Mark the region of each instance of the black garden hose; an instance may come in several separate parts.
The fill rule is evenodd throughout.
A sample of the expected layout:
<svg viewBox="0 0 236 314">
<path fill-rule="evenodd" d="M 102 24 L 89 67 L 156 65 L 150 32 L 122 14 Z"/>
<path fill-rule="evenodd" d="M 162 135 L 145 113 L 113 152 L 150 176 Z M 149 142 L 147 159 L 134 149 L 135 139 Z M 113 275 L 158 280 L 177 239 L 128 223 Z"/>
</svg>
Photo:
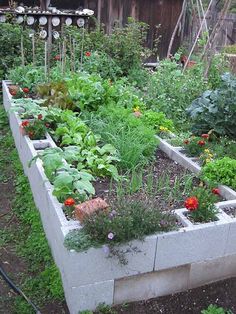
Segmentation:
<svg viewBox="0 0 236 314">
<path fill-rule="evenodd" d="M 36 314 L 41 314 L 41 313 L 34 303 L 29 299 L 28 298 L 18 287 L 14 284 L 5 272 L 1 266 L 0 267 L 0 274 L 2 277 L 15 292 L 23 297 L 28 303 L 29 304 L 32 306 Z"/>
</svg>

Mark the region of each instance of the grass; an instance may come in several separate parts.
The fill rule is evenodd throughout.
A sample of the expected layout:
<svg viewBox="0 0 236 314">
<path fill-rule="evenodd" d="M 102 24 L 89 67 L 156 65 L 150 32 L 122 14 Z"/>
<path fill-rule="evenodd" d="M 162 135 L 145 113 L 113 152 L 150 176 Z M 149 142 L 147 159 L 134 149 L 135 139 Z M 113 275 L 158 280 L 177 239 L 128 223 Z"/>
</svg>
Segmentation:
<svg viewBox="0 0 236 314">
<path fill-rule="evenodd" d="M 22 274 L 21 283 L 21 288 L 29 298 L 40 307 L 54 300 L 64 301 L 64 295 L 60 275 L 58 270 L 52 258 L 51 254 L 43 229 L 39 213 L 35 206 L 28 181 L 24 175 L 22 167 L 18 157 L 17 152 L 14 146 L 14 142 L 9 129 L 6 116 L 2 107 L 0 109 L 0 157 L 0 174 L 1 172 L 0 183 L 9 180 L 14 180 L 14 196 L 12 195 L 11 203 L 12 213 L 17 219 L 18 226 L 17 229 L 10 225 L 0 231 L 0 247 L 11 245 L 16 250 L 16 254 L 26 262 L 28 268 L 26 273 Z M 14 299 L 14 313 L 30 314 L 34 313 L 25 301 L 19 296 Z"/>
</svg>

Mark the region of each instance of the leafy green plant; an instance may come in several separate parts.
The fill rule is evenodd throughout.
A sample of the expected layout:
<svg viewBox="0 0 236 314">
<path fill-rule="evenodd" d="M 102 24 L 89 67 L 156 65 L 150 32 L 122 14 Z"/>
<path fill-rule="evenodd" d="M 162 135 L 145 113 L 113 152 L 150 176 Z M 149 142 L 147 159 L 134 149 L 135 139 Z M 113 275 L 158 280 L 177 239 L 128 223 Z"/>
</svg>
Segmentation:
<svg viewBox="0 0 236 314">
<path fill-rule="evenodd" d="M 31 92 L 35 92 L 36 88 L 37 85 L 45 81 L 45 76 L 43 67 L 38 67 L 34 66 L 31 64 L 28 65 L 15 67 L 9 71 L 8 78 L 8 79 L 12 81 L 13 84 L 17 84 L 18 85 L 22 88 L 28 88 L 30 93 Z"/>
<path fill-rule="evenodd" d="M 44 105 L 47 106 L 52 106 L 57 107 L 61 109 L 75 109 L 75 104 L 69 93 L 69 91 L 65 82 L 61 81 L 59 82 L 53 82 L 37 86 L 37 91 L 40 97 L 44 99 L 45 99 Z"/>
<path fill-rule="evenodd" d="M 102 84 L 102 81 L 100 77 L 94 74 L 89 75 L 85 73 L 80 72 L 79 75 L 74 75 L 71 79 L 67 81 L 67 85 L 69 94 L 73 102 L 74 102 L 78 109 L 83 110 L 97 110 L 99 106 L 103 104 L 105 94 L 105 90 Z"/>
<path fill-rule="evenodd" d="M 236 189 L 236 160 L 229 157 L 224 157 L 224 158 L 207 163 L 202 169 L 202 179 L 216 184 L 223 184 L 228 186 L 234 189 Z"/>
<path fill-rule="evenodd" d="M 157 132 L 158 133 L 160 133 L 162 127 L 168 130 L 169 131 L 173 131 L 174 129 L 172 120 L 166 118 L 166 115 L 162 112 L 158 112 L 150 110 L 145 110 L 142 115 L 141 118 L 143 120 L 144 124 L 154 128 Z"/>
<path fill-rule="evenodd" d="M 230 310 L 226 310 L 223 308 L 216 305 L 211 305 L 213 304 L 209 305 L 207 309 L 201 311 L 201 314 L 232 314 L 234 313 Z"/>
<path fill-rule="evenodd" d="M 193 101 L 191 105 L 187 110 L 187 112 L 191 118 L 193 123 L 193 132 L 197 134 L 206 133 L 210 130 L 214 130 L 214 131 L 218 136 L 222 136 L 226 135 L 233 138 L 236 136 L 236 107 L 235 105 L 236 93 L 235 89 L 236 85 L 236 78 L 231 75 L 232 74 L 227 73 L 222 76 L 222 82 L 220 88 L 214 91 L 209 90 L 204 92 L 201 97 Z"/>
<path fill-rule="evenodd" d="M 208 189 L 204 187 L 198 187 L 200 188 L 195 188 L 191 193 L 190 197 L 186 199 L 185 203 L 185 207 L 189 210 L 189 212 L 188 216 L 192 218 L 195 222 L 208 222 L 217 220 L 217 219 L 216 215 L 218 211 L 215 205 L 216 202 L 219 201 L 219 196 L 215 194 L 211 191 Z"/>
</svg>

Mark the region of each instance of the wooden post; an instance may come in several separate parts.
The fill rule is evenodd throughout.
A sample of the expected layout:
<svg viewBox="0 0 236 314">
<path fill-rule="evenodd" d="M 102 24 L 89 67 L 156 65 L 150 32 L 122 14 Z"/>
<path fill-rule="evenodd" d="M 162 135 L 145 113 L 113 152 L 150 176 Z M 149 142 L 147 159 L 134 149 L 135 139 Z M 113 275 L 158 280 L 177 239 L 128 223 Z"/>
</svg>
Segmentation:
<svg viewBox="0 0 236 314">
<path fill-rule="evenodd" d="M 102 5 L 101 0 L 98 0 L 97 5 L 97 17 L 98 23 L 100 26 L 101 22 L 101 7 Z"/>
</svg>

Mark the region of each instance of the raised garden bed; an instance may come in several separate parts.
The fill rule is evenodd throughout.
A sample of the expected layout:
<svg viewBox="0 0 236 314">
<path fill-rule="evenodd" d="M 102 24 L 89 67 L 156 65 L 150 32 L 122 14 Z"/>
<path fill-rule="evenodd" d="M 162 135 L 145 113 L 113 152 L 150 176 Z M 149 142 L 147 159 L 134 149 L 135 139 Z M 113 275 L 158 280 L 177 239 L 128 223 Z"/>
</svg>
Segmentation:
<svg viewBox="0 0 236 314">
<path fill-rule="evenodd" d="M 38 150 L 42 150 L 48 147 L 55 147 L 55 144 L 48 133 L 45 140 L 33 141 L 27 136 L 23 136 L 19 131 L 21 121 L 16 112 L 10 111 L 11 106 L 11 97 L 7 86 L 8 82 L 3 81 L 4 106 L 9 115 L 10 124 L 18 152 L 26 174 L 29 179 L 35 202 L 40 212 L 45 232 L 56 263 L 61 273 L 67 303 L 71 313 L 76 314 L 80 311 L 88 309 L 94 310 L 99 303 L 118 304 L 125 302 L 147 299 L 180 291 L 223 278 L 236 275 L 236 219 L 229 216 L 221 209 L 231 206 L 236 206 L 236 193 L 226 187 L 221 187 L 222 194 L 228 201 L 217 203 L 218 212 L 217 216 L 218 220 L 213 222 L 195 225 L 186 217 L 186 209 L 179 209 L 174 211 L 177 219 L 183 225 L 179 230 L 166 233 L 155 234 L 145 237 L 142 241 L 136 240 L 119 247 L 125 254 L 127 261 L 127 265 L 121 265 L 116 258 L 107 258 L 103 248 L 92 248 L 84 252 L 78 253 L 72 250 L 67 250 L 64 245 L 65 236 L 72 230 L 81 228 L 79 222 L 66 219 L 62 206 L 52 194 L 53 187 L 46 177 L 40 159 L 29 168 L 28 163 L 36 155 Z M 178 150 L 160 139 L 160 148 L 171 158 L 192 171 L 197 172 L 201 169 L 194 161 L 186 157 Z"/>
</svg>

